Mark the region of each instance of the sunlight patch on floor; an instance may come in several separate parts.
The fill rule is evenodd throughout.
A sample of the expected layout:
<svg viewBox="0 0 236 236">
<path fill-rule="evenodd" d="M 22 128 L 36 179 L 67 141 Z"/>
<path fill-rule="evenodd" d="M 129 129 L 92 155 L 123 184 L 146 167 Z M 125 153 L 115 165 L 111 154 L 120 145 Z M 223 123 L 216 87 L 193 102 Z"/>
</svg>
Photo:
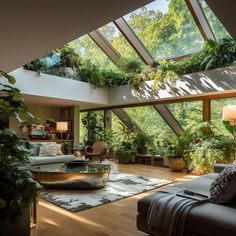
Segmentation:
<svg viewBox="0 0 236 236">
<path fill-rule="evenodd" d="M 74 213 L 67 211 L 56 206 L 54 206 L 45 202 L 39 201 L 39 205 L 53 211 L 57 212 L 57 213 L 67 217 L 69 217 L 73 219 L 82 223 L 88 224 L 89 225 L 98 227 L 102 227 L 101 225 L 94 222 L 86 219 L 78 215 L 77 215 Z"/>
</svg>

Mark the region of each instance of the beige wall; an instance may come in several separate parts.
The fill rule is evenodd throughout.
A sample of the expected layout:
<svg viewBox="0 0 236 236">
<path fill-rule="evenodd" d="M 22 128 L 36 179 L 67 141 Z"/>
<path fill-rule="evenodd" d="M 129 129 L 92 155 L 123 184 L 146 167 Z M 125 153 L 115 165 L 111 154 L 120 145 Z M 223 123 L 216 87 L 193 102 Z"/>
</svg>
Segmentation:
<svg viewBox="0 0 236 236">
<path fill-rule="evenodd" d="M 59 107 L 55 107 L 40 105 L 27 105 L 27 106 L 32 114 L 37 118 L 39 118 L 43 120 L 49 119 L 60 120 L 60 109 Z M 10 128 L 16 131 L 18 131 L 18 127 L 19 123 L 14 119 L 10 119 Z"/>
</svg>

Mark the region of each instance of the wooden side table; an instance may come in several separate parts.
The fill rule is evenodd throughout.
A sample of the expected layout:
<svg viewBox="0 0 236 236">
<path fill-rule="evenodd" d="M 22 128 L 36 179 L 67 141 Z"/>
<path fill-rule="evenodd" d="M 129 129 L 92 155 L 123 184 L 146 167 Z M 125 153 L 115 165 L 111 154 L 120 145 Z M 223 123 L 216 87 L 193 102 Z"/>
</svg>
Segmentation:
<svg viewBox="0 0 236 236">
<path fill-rule="evenodd" d="M 152 167 L 154 165 L 154 161 L 157 160 L 161 159 L 161 156 L 159 155 L 143 154 L 141 154 L 137 153 L 135 156 L 135 161 L 139 159 L 143 159 L 142 160 L 145 165 L 145 160 L 149 159 L 151 163 Z"/>
</svg>

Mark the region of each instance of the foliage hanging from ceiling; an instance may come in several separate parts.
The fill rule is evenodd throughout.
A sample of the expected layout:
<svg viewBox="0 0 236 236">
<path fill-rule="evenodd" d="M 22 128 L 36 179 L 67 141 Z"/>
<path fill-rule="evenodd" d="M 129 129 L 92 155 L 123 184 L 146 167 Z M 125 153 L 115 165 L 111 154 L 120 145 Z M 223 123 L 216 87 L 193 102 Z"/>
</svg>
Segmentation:
<svg viewBox="0 0 236 236">
<path fill-rule="evenodd" d="M 234 65 L 236 61 L 236 42 L 231 38 L 227 37 L 219 40 L 207 40 L 200 52 L 193 55 L 180 61 L 166 60 L 160 61 L 156 67 L 142 66 L 138 61 L 134 60 L 121 59 L 117 71 L 101 69 L 97 66 L 89 61 L 83 61 L 73 49 L 67 45 L 51 53 L 40 59 L 37 59 L 25 65 L 24 68 L 30 70 L 79 80 L 93 84 L 95 87 L 110 88 L 128 84 L 132 84 L 137 90 L 141 82 L 150 80 L 154 80 L 154 89 L 158 89 L 162 84 L 166 78 L 170 78 L 174 80 L 183 75 L 196 72 L 205 71 L 217 68 Z M 49 67 L 45 61 L 54 54 L 59 58 L 59 62 L 54 65 Z"/>
</svg>

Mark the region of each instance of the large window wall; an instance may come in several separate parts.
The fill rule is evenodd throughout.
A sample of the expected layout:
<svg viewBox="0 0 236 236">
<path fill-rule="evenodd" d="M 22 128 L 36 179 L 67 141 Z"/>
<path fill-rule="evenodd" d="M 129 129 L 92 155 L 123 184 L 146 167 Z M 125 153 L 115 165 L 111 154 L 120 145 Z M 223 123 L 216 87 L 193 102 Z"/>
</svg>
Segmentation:
<svg viewBox="0 0 236 236">
<path fill-rule="evenodd" d="M 176 103 L 168 104 L 167 105 L 168 108 L 180 124 L 184 130 L 186 128 L 189 126 L 195 125 L 201 123 L 203 120 L 202 111 L 203 113 L 202 101 L 194 101 L 192 102 L 180 102 Z"/>
<path fill-rule="evenodd" d="M 221 135 L 232 136 L 226 128 L 222 119 L 223 106 L 230 105 L 236 105 L 236 97 L 232 98 L 216 99 L 211 101 L 211 120 L 214 127 L 214 129 L 216 133 Z"/>
<path fill-rule="evenodd" d="M 160 140 L 169 136 L 173 136 L 175 134 L 155 109 L 153 106 L 143 106 L 145 107 L 140 107 L 128 108 L 124 109 L 130 116 L 140 127 L 145 133 L 152 136 L 156 143 Z"/>
</svg>

